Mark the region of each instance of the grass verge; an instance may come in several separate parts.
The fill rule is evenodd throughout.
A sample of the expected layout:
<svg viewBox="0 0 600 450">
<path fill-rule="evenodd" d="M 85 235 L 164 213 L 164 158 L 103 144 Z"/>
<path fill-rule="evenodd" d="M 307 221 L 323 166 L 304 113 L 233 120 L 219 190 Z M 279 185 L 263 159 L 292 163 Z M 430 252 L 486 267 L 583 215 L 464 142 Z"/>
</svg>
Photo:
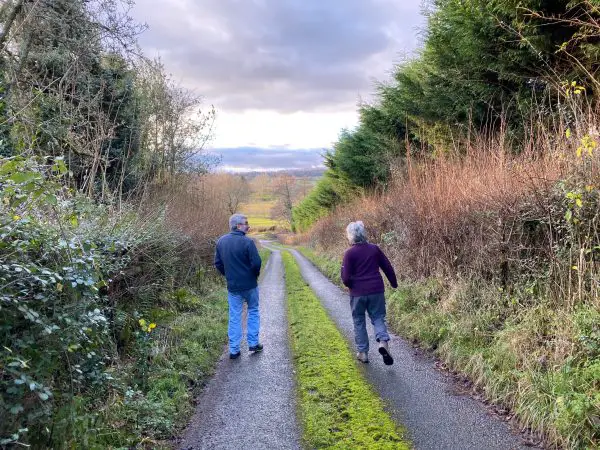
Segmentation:
<svg viewBox="0 0 600 450">
<path fill-rule="evenodd" d="M 339 259 L 334 259 L 324 254 L 318 252 L 308 247 L 298 247 L 298 250 L 307 258 L 327 277 L 340 287 L 341 285 L 341 280 L 340 276 L 341 270 L 341 257 Z"/>
<path fill-rule="evenodd" d="M 515 289 L 510 296 L 491 286 L 480 282 L 454 280 L 448 283 L 431 278 L 422 282 L 402 286 L 387 298 L 390 324 L 408 338 L 415 339 L 423 346 L 435 350 L 451 369 L 465 373 L 490 401 L 508 408 L 522 426 L 532 428 L 550 446 L 572 449 L 589 449 L 600 448 L 600 369 L 598 324 L 600 320 L 600 313 L 591 305 L 572 311 L 557 309 L 542 299 L 536 299 L 533 305 L 527 306 L 526 301 L 533 301 L 524 288 Z M 573 351 L 573 341 L 583 343 L 581 351 Z"/>
<path fill-rule="evenodd" d="M 547 444 L 572 449 L 600 449 L 600 312 L 592 305 L 584 305 L 573 311 L 555 309 L 541 299 L 532 299 L 526 288 L 515 287 L 511 295 L 489 284 L 465 280 L 441 281 L 430 278 L 419 282 L 405 283 L 387 296 L 388 318 L 391 327 L 404 337 L 415 340 L 423 347 L 434 351 L 451 369 L 466 374 L 492 403 L 508 408 L 522 426 L 529 427 L 539 434 Z M 308 248 L 300 248 L 301 252 L 327 276 L 334 280 L 339 279 L 340 261 Z M 572 342 L 580 342 L 581 350 L 573 357 Z"/>
<path fill-rule="evenodd" d="M 343 337 L 329 318 L 310 288 L 305 283 L 293 258 L 288 252 L 283 252 L 283 258 L 285 266 L 288 303 L 288 313 L 291 332 L 291 339 L 297 373 L 300 404 L 300 412 L 304 427 L 304 442 L 308 448 L 331 448 L 408 449 L 409 445 L 403 438 L 403 431 L 399 429 L 384 410 L 382 402 L 363 378 Z"/>
<path fill-rule="evenodd" d="M 150 319 L 158 325 L 152 333 L 139 332 L 139 339 L 144 340 L 140 345 L 150 345 L 153 357 L 147 361 L 147 380 L 143 386 L 132 380 L 115 395 L 103 411 L 103 419 L 96 438 L 90 437 L 87 444 L 90 448 L 133 446 L 140 448 L 167 449 L 172 447 L 171 439 L 183 430 L 194 410 L 193 401 L 214 371 L 215 365 L 222 353 L 227 331 L 227 295 L 219 283 L 213 279 L 212 292 L 197 295 L 186 289 L 180 289 L 174 292 L 168 309 L 155 309 Z M 271 253 L 270 249 L 260 248 L 263 270 Z M 118 370 L 127 373 L 134 373 L 134 369 L 124 366 Z"/>
<path fill-rule="evenodd" d="M 213 372 L 215 364 L 222 353 L 227 327 L 227 301 L 223 290 L 215 285 L 216 290 L 201 296 L 182 288 L 175 292 L 169 309 L 155 309 L 150 317 L 157 327 L 150 333 L 143 331 L 136 333 L 136 339 L 141 341 L 139 345 L 152 347 L 149 352 L 152 356 L 146 359 L 134 358 L 117 370 L 122 373 L 146 373 L 144 380 L 133 378 L 121 386 L 117 386 L 109 402 L 101 408 L 101 420 L 95 427 L 85 423 L 85 417 L 80 415 L 81 426 L 89 430 L 86 444 L 87 448 L 111 448 L 128 447 L 161 449 L 172 448 L 171 439 L 183 430 L 194 409 L 193 400 Z"/>
<path fill-rule="evenodd" d="M 269 258 L 271 254 L 271 250 L 265 247 L 261 247 L 260 249 L 259 247 L 259 254 L 261 258 L 262 263 L 261 264 L 261 274 L 263 273 Z"/>
</svg>

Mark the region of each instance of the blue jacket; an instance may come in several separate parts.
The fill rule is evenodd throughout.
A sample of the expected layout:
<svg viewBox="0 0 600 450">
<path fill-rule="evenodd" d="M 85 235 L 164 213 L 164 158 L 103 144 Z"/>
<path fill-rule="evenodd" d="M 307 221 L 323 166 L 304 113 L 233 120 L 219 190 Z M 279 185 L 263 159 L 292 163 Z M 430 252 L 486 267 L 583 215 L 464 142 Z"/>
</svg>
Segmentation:
<svg viewBox="0 0 600 450">
<path fill-rule="evenodd" d="M 260 273 L 261 263 L 261 259 L 259 255 L 254 241 L 245 236 L 244 232 L 236 230 L 225 235 L 221 236 L 217 242 L 214 261 L 214 264 L 217 270 L 226 277 L 228 290 L 232 292 L 237 292 L 252 289 L 257 287 L 257 279 Z"/>
</svg>

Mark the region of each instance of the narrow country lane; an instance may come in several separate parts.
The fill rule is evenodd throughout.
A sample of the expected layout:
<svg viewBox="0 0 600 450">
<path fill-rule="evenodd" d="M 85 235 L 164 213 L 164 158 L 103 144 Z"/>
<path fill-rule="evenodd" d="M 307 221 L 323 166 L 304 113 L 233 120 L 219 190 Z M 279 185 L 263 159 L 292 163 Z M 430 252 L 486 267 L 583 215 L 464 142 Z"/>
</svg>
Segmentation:
<svg viewBox="0 0 600 450">
<path fill-rule="evenodd" d="M 373 345 L 370 354 L 370 364 L 363 366 L 366 377 L 387 404 L 392 417 L 408 429 L 410 439 L 417 450 L 494 450 L 507 450 L 527 448 L 520 437 L 513 434 L 506 423 L 488 412 L 484 405 L 466 395 L 454 394 L 452 382 L 432 366 L 431 362 L 415 356 L 413 348 L 404 340 L 392 334 L 391 350 L 395 359 L 394 366 L 385 366 Z M 319 298 L 338 327 L 353 345 L 353 327 L 347 295 L 329 280 L 302 255 L 295 250 L 291 250 L 301 268 L 302 276 Z M 369 323 L 369 336 L 374 336 Z"/>
<path fill-rule="evenodd" d="M 275 250 L 270 257 L 260 286 L 261 338 L 265 346 L 261 354 L 248 355 L 245 342 L 242 347 L 242 356 L 236 360 L 229 360 L 226 350 L 214 376 L 199 399 L 197 411 L 188 428 L 180 448 L 188 450 L 199 449 L 300 449 L 300 433 L 296 420 L 296 406 L 291 355 L 288 346 L 286 309 L 282 259 L 279 251 Z"/>
</svg>

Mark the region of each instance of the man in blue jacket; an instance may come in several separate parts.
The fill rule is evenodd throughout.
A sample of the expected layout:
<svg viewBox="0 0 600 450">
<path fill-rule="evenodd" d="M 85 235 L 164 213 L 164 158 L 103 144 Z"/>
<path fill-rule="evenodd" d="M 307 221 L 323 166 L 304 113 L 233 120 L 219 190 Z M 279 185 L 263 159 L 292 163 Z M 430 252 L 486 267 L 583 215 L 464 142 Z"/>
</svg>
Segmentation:
<svg viewBox="0 0 600 450">
<path fill-rule="evenodd" d="M 214 261 L 214 265 L 220 273 L 226 277 L 228 293 L 229 313 L 228 333 L 229 341 L 230 359 L 237 359 L 240 355 L 240 344 L 242 337 L 242 328 L 241 319 L 244 300 L 248 304 L 247 321 L 247 341 L 251 352 L 261 352 L 263 347 L 259 340 L 260 317 L 259 312 L 259 294 L 257 280 L 260 274 L 261 260 L 254 241 L 246 236 L 249 229 L 247 217 L 241 214 L 234 214 L 229 218 L 230 233 L 221 236 L 217 242 Z"/>
</svg>

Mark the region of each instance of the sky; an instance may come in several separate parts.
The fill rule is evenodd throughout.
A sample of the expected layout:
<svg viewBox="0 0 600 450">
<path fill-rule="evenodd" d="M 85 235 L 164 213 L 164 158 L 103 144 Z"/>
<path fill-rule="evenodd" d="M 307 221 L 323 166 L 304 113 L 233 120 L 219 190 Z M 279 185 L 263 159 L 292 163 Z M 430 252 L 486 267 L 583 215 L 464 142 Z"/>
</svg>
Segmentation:
<svg viewBox="0 0 600 450">
<path fill-rule="evenodd" d="M 353 129 L 358 123 L 357 106 L 359 102 L 372 100 L 375 82 L 389 80 L 393 65 L 409 58 L 419 46 L 424 19 L 421 13 L 421 0 L 137 0 L 131 14 L 137 21 L 148 25 L 148 29 L 138 38 L 144 52 L 149 57 L 159 56 L 174 80 L 202 95 L 206 106 L 214 104 L 217 114 L 213 139 L 208 146 L 208 151 L 223 156 L 220 170 L 237 171 L 314 167 L 322 165 L 322 154 L 333 145 L 342 129 Z"/>
</svg>

